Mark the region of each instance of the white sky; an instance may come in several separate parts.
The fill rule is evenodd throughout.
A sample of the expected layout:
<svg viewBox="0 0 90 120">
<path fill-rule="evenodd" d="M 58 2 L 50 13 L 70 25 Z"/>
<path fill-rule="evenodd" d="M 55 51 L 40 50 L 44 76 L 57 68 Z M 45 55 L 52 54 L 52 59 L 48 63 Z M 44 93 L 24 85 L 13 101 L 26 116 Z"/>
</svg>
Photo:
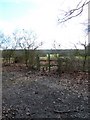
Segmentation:
<svg viewBox="0 0 90 120">
<path fill-rule="evenodd" d="M 85 27 L 80 23 L 86 22 L 87 18 L 88 20 L 88 15 L 87 8 L 86 6 L 82 15 L 69 21 L 62 25 L 62 24 L 57 25 L 57 17 L 60 13 L 61 11 L 59 10 L 68 10 L 75 7 L 79 1 L 80 0 L 66 0 L 68 1 L 62 0 L 1 0 L 0 3 L 2 6 L 2 8 L 0 14 L 0 28 L 5 31 L 5 33 L 9 34 L 17 28 L 23 28 L 32 30 L 36 32 L 38 36 L 38 41 L 43 41 L 44 43 L 42 47 L 41 48 L 45 49 L 49 49 L 53 48 L 53 43 L 54 39 L 57 43 L 61 45 L 60 49 L 61 48 L 65 49 L 70 48 L 74 48 L 74 47 L 73 43 L 77 44 L 80 40 L 83 44 L 86 39 L 87 39 L 84 31 Z M 20 8 L 18 7 L 12 8 L 12 7 L 14 5 L 19 6 L 20 6 Z M 82 48 L 82 46 L 77 46 L 80 48 Z M 3 13 L 7 12 L 6 13 L 6 14 Z M 8 5 L 13 5 L 10 6 Z"/>
</svg>

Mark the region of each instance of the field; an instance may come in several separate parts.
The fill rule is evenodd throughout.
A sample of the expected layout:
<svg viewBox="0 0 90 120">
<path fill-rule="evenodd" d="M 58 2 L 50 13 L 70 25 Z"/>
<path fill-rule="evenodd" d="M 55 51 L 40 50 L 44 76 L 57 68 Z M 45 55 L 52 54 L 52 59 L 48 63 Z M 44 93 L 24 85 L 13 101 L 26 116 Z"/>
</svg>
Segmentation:
<svg viewBox="0 0 90 120">
<path fill-rule="evenodd" d="M 2 102 L 3 100 L 2 106 L 3 112 L 2 110 L 3 116 L 3 118 L 11 119 L 14 118 L 25 118 L 23 119 L 30 118 L 28 119 L 37 118 L 60 118 L 60 120 L 64 118 L 76 118 L 73 120 L 77 120 L 77 118 L 85 118 L 83 119 L 89 118 L 88 101 L 88 73 L 80 72 L 76 73 L 74 72 L 70 74 L 64 73 L 62 73 L 60 77 L 57 72 L 53 71 L 49 72 L 45 71 L 36 71 L 34 70 L 32 71 L 24 66 L 20 64 L 13 64 L 9 66 L 3 66 L 2 77 Z"/>
</svg>

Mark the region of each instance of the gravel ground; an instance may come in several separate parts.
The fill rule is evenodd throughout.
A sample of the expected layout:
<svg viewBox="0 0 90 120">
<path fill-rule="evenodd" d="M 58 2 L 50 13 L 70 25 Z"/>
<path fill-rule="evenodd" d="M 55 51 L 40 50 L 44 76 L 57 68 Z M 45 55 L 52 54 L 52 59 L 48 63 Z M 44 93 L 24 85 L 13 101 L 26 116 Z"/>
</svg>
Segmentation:
<svg viewBox="0 0 90 120">
<path fill-rule="evenodd" d="M 26 69 L 26 71 L 21 68 L 19 69 L 7 67 L 3 67 L 2 80 L 2 99 L 3 101 L 2 106 L 3 112 L 3 116 L 4 120 L 6 117 L 7 119 L 12 118 L 38 118 L 60 118 L 61 120 L 64 118 L 87 118 L 89 119 L 88 97 L 88 78 L 86 74 L 80 73 L 71 75 L 69 74 L 65 74 L 63 73 L 61 77 L 60 77 L 54 73 L 42 72 L 38 72 L 32 71 L 34 72 L 28 71 Z"/>
</svg>

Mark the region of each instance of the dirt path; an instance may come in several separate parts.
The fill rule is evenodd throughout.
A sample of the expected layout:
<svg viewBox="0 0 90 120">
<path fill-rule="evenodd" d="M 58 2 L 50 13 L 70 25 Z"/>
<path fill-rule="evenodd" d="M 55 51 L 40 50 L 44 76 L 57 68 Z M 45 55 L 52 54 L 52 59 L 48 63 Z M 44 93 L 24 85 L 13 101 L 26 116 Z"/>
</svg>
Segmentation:
<svg viewBox="0 0 90 120">
<path fill-rule="evenodd" d="M 79 74 L 77 77 L 72 77 L 69 75 L 67 75 L 63 74 L 60 78 L 58 75 L 45 73 L 29 72 L 28 73 L 24 71 L 25 72 L 19 71 L 3 71 L 3 81 L 2 79 L 3 87 L 3 118 L 62 118 L 76 118 L 74 117 L 83 118 L 87 118 L 89 117 L 88 108 L 88 92 L 87 79 L 82 77 L 83 79 L 82 85 L 78 82 L 81 78 Z"/>
</svg>

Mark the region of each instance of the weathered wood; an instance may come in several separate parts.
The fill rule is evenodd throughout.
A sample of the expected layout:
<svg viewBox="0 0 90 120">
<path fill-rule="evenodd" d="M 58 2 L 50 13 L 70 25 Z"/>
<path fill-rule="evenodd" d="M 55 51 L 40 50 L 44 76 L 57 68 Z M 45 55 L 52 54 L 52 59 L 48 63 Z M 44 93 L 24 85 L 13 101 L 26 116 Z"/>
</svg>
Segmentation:
<svg viewBox="0 0 90 120">
<path fill-rule="evenodd" d="M 61 68 L 59 64 L 59 62 L 61 63 L 62 62 L 58 61 L 59 60 L 57 56 L 56 58 L 51 58 L 50 54 L 51 55 L 49 52 L 47 55 L 47 59 L 40 59 L 40 55 L 39 57 L 39 61 L 40 67 L 43 67 L 44 67 L 44 68 L 43 68 L 45 71 L 45 69 L 44 69 L 46 66 L 46 70 L 48 70 L 50 73 L 51 67 L 56 66 L 57 66 L 58 70 L 62 69 Z"/>
<path fill-rule="evenodd" d="M 48 53 L 48 61 L 49 73 L 50 71 L 50 53 Z"/>
<path fill-rule="evenodd" d="M 40 70 L 40 59 L 38 55 L 36 57 L 37 69 L 38 70 Z"/>
</svg>

